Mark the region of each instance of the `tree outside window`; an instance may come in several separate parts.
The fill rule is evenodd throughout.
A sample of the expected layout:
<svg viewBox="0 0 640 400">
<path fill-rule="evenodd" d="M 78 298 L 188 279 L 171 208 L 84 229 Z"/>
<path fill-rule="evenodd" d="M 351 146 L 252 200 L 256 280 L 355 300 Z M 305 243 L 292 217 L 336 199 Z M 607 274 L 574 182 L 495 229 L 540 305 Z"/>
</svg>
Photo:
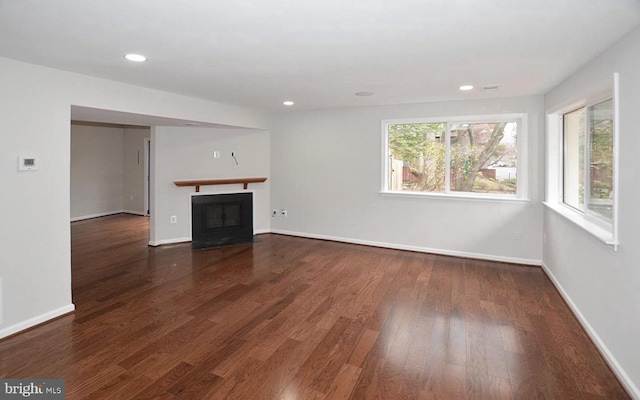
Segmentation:
<svg viewBox="0 0 640 400">
<path fill-rule="evenodd" d="M 429 123 L 408 123 L 388 124 L 387 128 L 389 163 L 388 167 L 389 175 L 387 191 L 399 191 L 447 193 L 453 192 L 515 195 L 517 191 L 517 157 L 518 121 L 480 122 L 443 122 Z"/>
</svg>

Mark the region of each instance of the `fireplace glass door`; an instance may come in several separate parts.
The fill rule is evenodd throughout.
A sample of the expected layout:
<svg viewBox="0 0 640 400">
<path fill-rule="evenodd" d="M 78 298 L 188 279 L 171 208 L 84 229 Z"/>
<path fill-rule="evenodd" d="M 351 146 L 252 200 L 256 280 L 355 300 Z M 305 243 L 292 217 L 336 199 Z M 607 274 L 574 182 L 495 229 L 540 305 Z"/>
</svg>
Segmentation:
<svg viewBox="0 0 640 400">
<path fill-rule="evenodd" d="M 252 212 L 253 206 L 252 193 L 237 193 L 233 194 L 205 195 L 192 196 L 192 248 L 217 247 L 232 244 L 253 242 L 253 216 Z"/>
</svg>

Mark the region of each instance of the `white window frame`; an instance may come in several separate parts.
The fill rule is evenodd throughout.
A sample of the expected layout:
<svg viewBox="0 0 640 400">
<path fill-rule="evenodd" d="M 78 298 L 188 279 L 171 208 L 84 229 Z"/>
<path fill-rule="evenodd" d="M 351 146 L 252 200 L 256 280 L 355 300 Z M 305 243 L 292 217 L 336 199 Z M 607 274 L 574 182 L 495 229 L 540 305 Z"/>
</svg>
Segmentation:
<svg viewBox="0 0 640 400">
<path fill-rule="evenodd" d="M 583 214 L 595 223 L 600 225 L 605 229 L 611 229 L 612 222 L 601 215 L 589 209 L 587 206 L 590 202 L 591 196 L 591 184 L 589 171 L 591 163 L 591 130 L 589 114 L 589 108 L 612 99 L 612 93 L 602 94 L 598 97 L 592 97 L 584 105 L 563 113 L 562 128 L 563 133 L 562 137 L 563 159 L 563 172 L 560 178 L 561 185 L 562 201 L 563 204 Z M 564 130 L 564 115 L 585 108 L 585 142 L 583 158 L 584 184 L 584 203 L 582 208 L 578 208 L 570 205 L 565 202 L 565 183 L 566 177 L 564 173 L 564 161 L 567 157 L 566 136 Z"/>
<path fill-rule="evenodd" d="M 382 167 L 381 195 L 416 197 L 460 199 L 494 201 L 521 202 L 528 202 L 528 150 L 527 146 L 528 140 L 527 132 L 528 128 L 527 113 L 512 113 L 510 114 L 476 115 L 447 117 L 425 118 L 391 119 L 382 121 Z M 390 167 L 389 162 L 390 153 L 389 148 L 389 136 L 388 129 L 389 125 L 431 123 L 444 123 L 446 127 L 445 132 L 446 163 L 447 167 L 446 171 L 449 171 L 450 159 L 450 130 L 452 124 L 469 123 L 492 123 L 494 122 L 516 122 L 518 126 L 516 171 L 517 169 L 516 194 L 501 194 L 466 192 L 455 192 L 450 190 L 450 174 L 445 171 L 445 193 L 436 192 L 400 191 L 389 190 Z"/>
<path fill-rule="evenodd" d="M 613 88 L 605 90 L 547 114 L 547 195 L 544 205 L 574 223 L 599 240 L 617 250 L 619 245 L 618 232 L 619 170 L 619 113 L 618 90 L 618 76 L 617 72 L 614 76 Z M 613 209 L 611 221 L 586 208 L 587 200 L 586 196 L 584 209 L 579 209 L 564 203 L 564 159 L 566 150 L 564 139 L 564 126 L 563 115 L 584 107 L 587 108 L 611 99 L 613 99 Z M 585 153 L 585 171 L 589 171 L 590 144 L 591 140 L 588 127 L 589 122 L 586 120 Z M 589 174 L 585 172 L 585 194 L 588 189 Z M 588 111 L 586 117 L 588 121 Z"/>
</svg>

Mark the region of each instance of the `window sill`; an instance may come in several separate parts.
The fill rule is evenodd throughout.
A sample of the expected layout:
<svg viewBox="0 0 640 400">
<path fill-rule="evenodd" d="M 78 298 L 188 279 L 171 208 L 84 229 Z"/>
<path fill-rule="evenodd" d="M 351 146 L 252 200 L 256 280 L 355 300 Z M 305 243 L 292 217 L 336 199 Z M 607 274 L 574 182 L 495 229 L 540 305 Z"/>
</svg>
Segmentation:
<svg viewBox="0 0 640 400">
<path fill-rule="evenodd" d="M 613 246 L 615 250 L 619 244 L 618 242 L 614 240 L 613 234 L 611 230 L 607 229 L 592 221 L 583 215 L 559 203 L 547 202 L 542 202 L 546 207 L 554 211 L 566 219 L 572 222 L 599 240 L 608 245 Z"/>
<path fill-rule="evenodd" d="M 489 195 L 477 194 L 471 194 L 467 193 L 463 194 L 443 193 L 410 192 L 406 191 L 382 191 L 379 193 L 383 196 L 392 197 L 419 198 L 444 199 L 471 201 L 513 203 L 529 203 L 530 199 L 525 199 L 512 196 Z"/>
</svg>

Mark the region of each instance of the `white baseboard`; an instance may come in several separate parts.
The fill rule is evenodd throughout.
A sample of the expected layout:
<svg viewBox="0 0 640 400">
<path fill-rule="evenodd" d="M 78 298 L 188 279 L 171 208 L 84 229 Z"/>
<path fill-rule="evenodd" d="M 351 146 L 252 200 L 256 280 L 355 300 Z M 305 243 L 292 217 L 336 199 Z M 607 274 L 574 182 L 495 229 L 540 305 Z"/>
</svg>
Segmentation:
<svg viewBox="0 0 640 400">
<path fill-rule="evenodd" d="M 8 327 L 0 330 L 0 339 L 15 334 L 19 332 L 50 320 L 68 313 L 73 312 L 75 308 L 74 304 L 69 304 L 69 305 L 56 309 L 40 315 L 18 323 Z"/>
<path fill-rule="evenodd" d="M 147 216 L 147 214 L 143 212 L 131 210 L 126 210 L 121 210 L 107 212 L 87 215 L 76 217 L 71 218 L 71 222 L 101 217 L 118 214 L 123 213 L 130 214 L 134 215 Z"/>
<path fill-rule="evenodd" d="M 299 232 L 264 228 L 266 229 L 258 229 L 254 230 L 254 234 L 272 233 L 316 239 L 327 240 L 347 243 L 394 249 L 436 254 L 458 257 L 519 264 L 541 266 L 541 260 L 483 254 L 423 247 L 364 240 Z M 192 241 L 192 237 L 185 237 L 183 238 L 178 238 L 154 241 L 149 241 L 149 246 L 158 246 L 166 244 L 172 244 Z"/>
<path fill-rule="evenodd" d="M 112 215 L 117 214 L 124 212 L 123 210 L 115 210 L 117 211 L 112 211 L 100 213 L 81 216 L 71 218 L 71 222 L 95 218 Z"/>
<path fill-rule="evenodd" d="M 153 246 L 154 247 L 162 245 L 171 244 L 183 243 L 192 241 L 192 237 L 184 237 L 180 238 L 176 238 L 161 240 L 154 241 L 150 241 L 148 242 L 149 246 Z"/>
<path fill-rule="evenodd" d="M 123 213 L 142 216 L 146 216 L 148 215 L 144 212 L 131 210 L 122 210 L 121 212 Z"/>
<path fill-rule="evenodd" d="M 501 256 L 478 253 L 474 253 L 415 246 L 364 240 L 323 235 L 282 230 L 278 229 L 271 229 L 271 233 L 333 241 L 371 246 L 394 249 L 436 254 L 466 258 L 478 259 L 518 264 L 532 265 L 537 266 L 541 266 L 541 260 Z"/>
<path fill-rule="evenodd" d="M 543 261 L 542 268 L 567 304 L 572 312 L 579 322 L 604 359 L 628 393 L 635 399 L 640 399 L 640 390 L 634 383 L 605 344 L 591 325 L 553 274 L 547 265 Z"/>
</svg>

